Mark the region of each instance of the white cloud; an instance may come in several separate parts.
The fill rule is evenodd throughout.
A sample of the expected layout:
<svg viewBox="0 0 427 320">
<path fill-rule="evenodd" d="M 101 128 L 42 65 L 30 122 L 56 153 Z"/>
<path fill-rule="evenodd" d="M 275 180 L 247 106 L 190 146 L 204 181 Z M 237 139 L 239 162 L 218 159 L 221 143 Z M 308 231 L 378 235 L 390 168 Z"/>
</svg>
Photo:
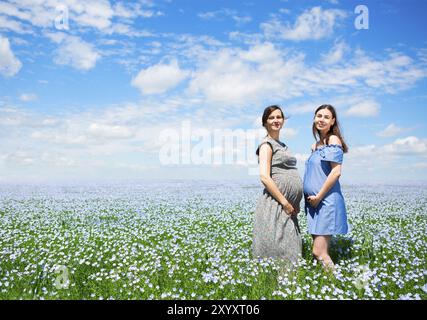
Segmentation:
<svg viewBox="0 0 427 320">
<path fill-rule="evenodd" d="M 375 60 L 369 57 L 361 51 L 357 51 L 355 59 L 358 64 L 348 70 L 350 76 L 359 77 L 370 87 L 375 88 L 384 88 L 388 93 L 392 93 L 409 88 L 418 80 L 426 76 L 427 75 L 427 71 L 425 67 L 417 66 L 409 56 L 398 53 L 391 53 L 387 60 Z"/>
<path fill-rule="evenodd" d="M 60 144 L 64 146 L 83 146 L 89 142 L 88 136 L 79 134 L 64 132 L 64 130 L 61 126 L 57 128 L 53 128 L 49 130 L 39 131 L 34 131 L 28 136 L 32 139 L 46 142 L 50 144 Z"/>
<path fill-rule="evenodd" d="M 151 9 L 152 5 L 148 3 L 138 3 L 118 2 L 111 5 L 109 0 L 60 0 L 38 1 L 25 0 L 19 1 L 0 1 L 0 26 L 18 33 L 30 33 L 34 34 L 34 31 L 29 29 L 28 25 L 45 30 L 49 28 L 55 28 L 57 20 L 63 21 L 65 8 L 68 15 L 68 24 L 70 28 L 78 28 L 80 32 L 85 32 L 89 30 L 94 29 L 108 35 L 125 29 L 117 26 L 125 24 L 129 30 L 129 34 L 123 33 L 134 37 L 138 32 L 129 27 L 137 17 L 151 18 L 163 15 L 161 11 Z M 151 7 L 144 10 L 144 6 Z"/>
<path fill-rule="evenodd" d="M 303 67 L 302 56 L 292 57 L 285 61 L 281 52 L 270 43 L 263 43 L 251 47 L 247 50 L 229 48 L 207 53 L 200 59 L 199 68 L 194 72 L 189 88 L 190 94 L 202 94 L 209 102 L 216 103 L 221 103 L 234 104 L 242 106 L 248 103 L 254 104 L 262 100 L 267 97 L 273 98 L 277 97 L 294 96 L 301 94 L 299 90 L 295 90 L 298 85 L 298 81 L 292 81 L 292 77 L 302 71 Z"/>
<path fill-rule="evenodd" d="M 17 59 L 11 49 L 10 44 L 8 39 L 0 35 L 0 74 L 6 77 L 12 77 L 18 73 L 22 66 L 21 60 Z"/>
<path fill-rule="evenodd" d="M 169 64 L 164 64 L 160 63 L 156 65 L 143 69 L 132 79 L 131 83 L 134 87 L 138 88 L 143 95 L 158 94 L 163 93 L 173 88 L 187 78 L 188 72 L 180 68 L 176 60 L 172 60 Z"/>
<path fill-rule="evenodd" d="M 413 86 L 415 82 L 427 76 L 427 69 L 404 54 L 394 53 L 383 59 L 374 59 L 359 50 L 351 56 L 343 58 L 346 52 L 351 52 L 344 42 L 337 43 L 331 52 L 318 63 L 308 65 L 305 60 L 305 55 L 297 51 L 290 51 L 268 42 L 254 44 L 247 49 L 232 47 L 207 50 L 194 58 L 197 62 L 190 81 L 189 90 L 190 94 L 203 96 L 209 103 L 231 103 L 240 105 L 255 104 L 265 99 L 286 99 L 329 92 L 348 94 L 356 89 L 375 94 L 380 88 L 389 93 L 395 93 L 406 88 Z M 380 108 L 379 104 L 373 101 L 364 102 L 360 101 L 358 105 L 348 111 L 348 115 L 363 116 L 373 116 L 377 114 Z"/>
<path fill-rule="evenodd" d="M 284 137 L 290 139 L 291 139 L 297 136 L 298 132 L 298 130 L 292 128 L 284 127 L 281 131 Z"/>
<path fill-rule="evenodd" d="M 45 28 L 53 27 L 56 18 L 61 16 L 62 12 L 61 8 L 66 8 L 69 13 L 69 19 L 76 23 L 82 27 L 93 27 L 101 30 L 110 26 L 114 12 L 111 7 L 109 1 L 105 0 L 91 0 L 87 1 L 75 0 L 69 0 L 33 1 L 26 0 L 17 2 L 2 2 L 0 5 L 0 13 L 10 17 L 19 19 L 19 22 L 22 26 L 22 21 L 29 23 L 36 27 Z"/>
<path fill-rule="evenodd" d="M 28 93 L 24 93 L 20 95 L 19 99 L 22 101 L 27 102 L 34 101 L 38 99 L 38 96 L 36 94 Z"/>
<path fill-rule="evenodd" d="M 5 154 L 4 161 L 7 167 L 11 168 L 13 167 L 22 169 L 22 167 L 37 167 L 45 165 L 61 167 L 62 168 L 72 166 L 76 164 L 75 160 L 69 158 L 67 155 L 53 151 L 39 151 L 31 149 L 32 150 L 19 150 Z"/>
<path fill-rule="evenodd" d="M 158 11 L 156 11 L 152 9 L 143 9 L 141 3 L 140 3 L 118 2 L 120 3 L 116 3 L 113 7 L 114 13 L 115 16 L 122 17 L 128 19 L 137 18 L 135 17 L 141 16 L 145 18 L 149 18 L 153 17 L 162 16 L 164 12 Z M 153 5 L 147 5 L 150 7 Z"/>
<path fill-rule="evenodd" d="M 60 44 L 55 54 L 54 63 L 62 65 L 69 65 L 77 69 L 82 70 L 87 70 L 91 69 L 95 66 L 97 61 L 101 56 L 92 44 L 84 41 L 77 37 L 73 36 L 67 36 L 63 40 L 59 40 Z"/>
<path fill-rule="evenodd" d="M 64 41 L 67 37 L 67 34 L 63 32 L 52 32 L 46 31 L 45 33 L 44 31 L 44 36 L 51 40 L 52 41 L 57 44 L 59 44 Z"/>
<path fill-rule="evenodd" d="M 154 97 L 151 102 L 145 101 L 140 104 L 131 104 L 106 108 L 102 112 L 88 111 L 53 117 L 46 117 L 38 113 L 26 113 L 11 109 L 2 108 L 0 112 L 7 116 L 0 118 L 0 126 L 7 135 L 0 137 L 5 168 L 11 172 L 16 169 L 16 176 L 21 177 L 22 168 L 33 168 L 34 172 L 43 172 L 42 176 L 49 177 L 61 176 L 62 172 L 67 172 L 68 168 L 73 168 L 74 176 L 86 177 L 86 169 L 95 177 L 103 177 L 103 171 L 113 170 L 119 162 L 123 176 L 131 176 L 139 167 L 132 168 L 136 160 L 140 168 L 156 164 L 159 158 L 159 151 L 162 145 L 158 138 L 165 127 L 157 125 L 164 112 L 159 110 Z M 355 147 L 351 147 L 345 165 L 346 175 L 369 170 L 384 170 L 396 163 L 408 160 L 418 163 L 419 167 L 414 166 L 414 170 L 423 170 L 422 164 L 427 157 L 427 140 L 415 137 L 407 137 L 382 146 L 371 145 Z M 205 129 L 212 135 L 216 129 L 228 129 L 233 119 L 219 114 L 218 110 L 211 112 L 205 109 L 192 111 L 191 126 L 191 133 L 196 135 Z M 168 129 L 173 129 L 177 134 L 173 136 L 179 141 L 183 130 L 182 115 L 171 112 L 168 117 Z M 245 113 L 234 109 L 232 113 L 236 120 L 235 125 L 239 125 L 247 118 L 249 125 L 255 120 L 253 116 L 243 117 Z M 234 152 L 241 165 L 251 165 L 244 158 L 245 149 L 240 146 Z M 299 133 L 296 129 L 285 126 L 282 132 L 285 141 Z M 291 141 L 289 141 L 291 151 L 298 159 L 300 169 L 309 154 L 294 152 Z M 209 155 L 228 154 L 226 150 L 215 145 L 210 145 Z M 265 136 L 265 131 L 257 121 L 254 126 L 259 128 L 259 137 Z M 210 122 L 205 124 L 200 122 L 199 113 Z M 243 140 L 245 130 L 236 131 Z M 310 149 L 308 145 L 302 149 L 308 153 Z M 51 171 L 50 167 L 58 168 L 59 172 Z M 96 165 L 97 162 L 102 163 L 102 168 Z M 165 101 L 165 105 L 169 106 L 169 102 Z M 185 104 L 184 98 L 180 103 Z"/>
<path fill-rule="evenodd" d="M 391 123 L 383 130 L 379 132 L 378 131 L 378 136 L 383 137 L 392 137 L 397 135 L 408 130 L 408 129 L 397 126 L 393 123 Z"/>
<path fill-rule="evenodd" d="M 339 95 L 341 96 L 324 96 L 308 100 L 304 99 L 304 102 L 300 103 L 291 104 L 285 107 L 284 111 L 292 115 L 311 113 L 314 118 L 314 111 L 321 105 L 326 104 L 330 104 L 335 107 L 339 119 L 343 116 L 362 117 L 369 117 L 374 115 L 376 111 L 375 110 L 381 106 L 374 98 L 365 96 Z M 374 106 L 371 111 L 368 106 Z"/>
<path fill-rule="evenodd" d="M 71 10 L 71 18 L 77 22 L 80 26 L 84 26 L 96 28 L 102 30 L 108 28 L 111 24 L 111 20 L 114 14 L 114 12 L 110 5 L 109 1 L 105 0 L 93 0 L 89 1 L 80 1 L 77 5 L 74 0 L 66 4 Z"/>
<path fill-rule="evenodd" d="M 410 155 L 422 155 L 427 156 L 427 139 L 421 139 L 414 136 L 410 136 L 405 138 L 395 140 L 392 144 L 386 145 L 380 148 L 380 151 L 391 154 Z"/>
<path fill-rule="evenodd" d="M 8 19 L 6 16 L 0 15 L 0 30 L 8 30 L 21 34 L 33 34 L 33 31 L 32 31 L 27 27 L 21 23 L 11 19 Z"/>
<path fill-rule="evenodd" d="M 359 117 L 373 117 L 378 115 L 379 113 L 380 108 L 380 104 L 375 101 L 371 101 L 367 100 L 369 101 L 364 101 L 356 104 L 352 106 L 347 110 L 345 114 L 348 116 Z"/>
<path fill-rule="evenodd" d="M 342 61 L 345 54 L 349 51 L 349 47 L 348 46 L 345 42 L 341 41 L 334 44 L 334 45 L 331 49 L 327 54 L 322 55 L 322 60 L 324 64 L 331 65 L 338 63 Z"/>
<path fill-rule="evenodd" d="M 114 139 L 126 139 L 130 138 L 134 135 L 131 129 L 125 126 L 115 125 L 111 125 L 96 123 L 92 123 L 89 127 L 87 131 L 89 135 L 97 138 Z"/>
<path fill-rule="evenodd" d="M 10 163 L 16 165 L 25 165 L 23 166 L 31 165 L 35 163 L 36 163 L 36 157 L 29 152 L 27 151 L 18 150 L 13 152 L 12 152 L 5 155 L 4 160 L 6 163 Z"/>
<path fill-rule="evenodd" d="M 425 169 L 427 168 L 427 162 L 421 162 L 413 164 L 413 166 L 414 168 Z"/>
<path fill-rule="evenodd" d="M 373 144 L 355 147 L 350 147 L 348 154 L 350 158 L 359 162 L 360 166 L 373 161 L 371 160 L 376 158 L 376 162 L 383 163 L 385 162 L 390 163 L 394 161 L 414 155 L 417 156 L 427 157 L 427 139 L 422 139 L 414 136 L 410 136 L 402 139 L 397 139 L 393 142 L 389 144 L 378 146 Z"/>
<path fill-rule="evenodd" d="M 344 172 L 344 176 L 350 175 L 350 180 L 368 181 L 372 179 L 380 181 L 389 181 L 394 183 L 406 180 L 425 180 L 425 165 L 427 157 L 427 140 L 412 136 L 401 139 L 398 139 L 389 144 L 383 145 L 373 145 L 375 144 L 354 147 L 350 146 L 348 154 L 345 157 Z"/>
<path fill-rule="evenodd" d="M 312 101 L 314 102 L 307 102 L 299 104 L 292 105 L 288 106 L 285 110 L 292 114 L 297 114 L 314 113 L 315 109 L 319 106 L 323 104 L 322 102 L 316 102 Z"/>
<path fill-rule="evenodd" d="M 304 40 L 316 40 L 329 37 L 333 34 L 337 22 L 345 18 L 347 15 L 345 11 L 337 9 L 326 9 L 324 10 L 320 7 L 313 7 L 312 9 L 304 11 L 300 16 L 298 16 L 293 26 L 288 23 L 283 26 L 282 22 L 276 19 L 261 24 L 261 28 L 266 36 L 269 38 L 274 38 L 278 37 L 282 39 L 299 41 Z"/>
<path fill-rule="evenodd" d="M 224 17 L 228 17 L 232 19 L 238 24 L 242 24 L 250 22 L 252 19 L 250 16 L 246 15 L 238 15 L 238 12 L 234 10 L 226 8 L 223 9 L 215 11 L 211 11 L 200 13 L 198 14 L 198 18 L 199 17 L 206 20 L 212 20 L 214 19 L 219 20 L 223 20 Z"/>
<path fill-rule="evenodd" d="M 291 12 L 291 10 L 287 8 L 281 8 L 280 10 L 279 8 L 279 13 L 284 14 L 290 14 Z"/>
<path fill-rule="evenodd" d="M 1 108 L 0 111 L 2 116 L 0 118 L 0 126 L 18 126 L 22 125 L 27 121 L 28 115 L 28 114 L 17 109 L 8 107 L 10 108 Z"/>
</svg>

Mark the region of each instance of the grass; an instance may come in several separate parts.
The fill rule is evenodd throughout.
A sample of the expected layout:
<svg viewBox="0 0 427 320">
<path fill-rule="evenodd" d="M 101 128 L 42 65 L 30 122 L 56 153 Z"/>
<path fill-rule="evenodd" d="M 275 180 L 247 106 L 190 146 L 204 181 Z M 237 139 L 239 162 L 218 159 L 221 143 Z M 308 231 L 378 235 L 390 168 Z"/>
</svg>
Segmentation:
<svg viewBox="0 0 427 320">
<path fill-rule="evenodd" d="M 244 185 L 240 187 L 222 185 L 217 188 L 190 187 L 155 191 L 149 194 L 131 186 L 122 186 L 112 193 L 111 188 L 79 189 L 69 195 L 52 188 L 43 191 L 39 197 L 23 194 L 19 187 L 1 186 L 0 210 L 0 299 L 421 299 L 426 300 L 426 273 L 427 239 L 426 192 L 415 188 L 395 189 L 391 186 L 375 187 L 375 194 L 371 193 L 374 188 L 349 186 L 344 188 L 349 221 L 353 229 L 348 235 L 333 237 L 331 255 L 337 266 L 336 273 L 327 273 L 311 259 L 311 237 L 308 233 L 304 213 L 299 216 L 303 240 L 303 254 L 294 270 L 282 270 L 280 262 L 272 259 L 254 260 L 251 253 L 253 212 L 256 199 L 261 189 Z M 394 194 L 399 194 L 399 198 L 390 198 Z"/>
</svg>

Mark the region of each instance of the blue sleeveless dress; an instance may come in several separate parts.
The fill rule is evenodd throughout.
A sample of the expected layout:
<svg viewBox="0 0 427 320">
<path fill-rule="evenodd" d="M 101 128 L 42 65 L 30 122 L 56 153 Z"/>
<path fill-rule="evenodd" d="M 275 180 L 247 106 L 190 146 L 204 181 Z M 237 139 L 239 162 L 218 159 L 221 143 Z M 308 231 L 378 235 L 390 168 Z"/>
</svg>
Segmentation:
<svg viewBox="0 0 427 320">
<path fill-rule="evenodd" d="M 309 233 L 313 235 L 325 235 L 346 234 L 348 231 L 346 208 L 339 181 L 336 182 L 316 208 L 312 207 L 307 200 L 307 196 L 315 195 L 319 192 L 332 169 L 331 162 L 342 164 L 343 160 L 343 150 L 341 146 L 332 144 L 323 146 L 313 151 L 307 160 L 305 166 L 305 171 L 303 183 L 305 202 L 305 211 L 307 218 Z"/>
</svg>

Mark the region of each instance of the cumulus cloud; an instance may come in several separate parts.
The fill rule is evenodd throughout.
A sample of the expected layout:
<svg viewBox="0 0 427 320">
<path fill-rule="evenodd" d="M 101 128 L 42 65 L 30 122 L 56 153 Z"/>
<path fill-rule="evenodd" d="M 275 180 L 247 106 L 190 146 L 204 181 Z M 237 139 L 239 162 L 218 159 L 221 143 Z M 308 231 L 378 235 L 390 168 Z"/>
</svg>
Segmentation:
<svg viewBox="0 0 427 320">
<path fill-rule="evenodd" d="M 410 177 L 412 179 L 419 180 L 425 178 L 424 164 L 426 163 L 427 155 L 427 139 L 423 139 L 415 136 L 411 136 L 401 139 L 397 139 L 391 143 L 384 145 L 376 145 L 374 144 L 350 147 L 349 151 L 346 157 L 344 168 L 346 174 L 352 175 L 352 179 L 368 181 L 371 179 L 389 180 L 394 182 L 398 182 Z"/>
<path fill-rule="evenodd" d="M 375 60 L 361 51 L 357 51 L 355 59 L 357 64 L 352 68 L 349 69 L 349 75 L 360 78 L 364 78 L 364 82 L 370 87 L 375 88 L 382 88 L 389 93 L 395 93 L 398 91 L 406 89 L 410 87 L 418 80 L 427 76 L 427 68 L 416 65 L 411 57 L 397 52 L 390 53 L 386 60 Z"/>
<path fill-rule="evenodd" d="M 261 24 L 261 28 L 266 36 L 269 38 L 279 38 L 287 40 L 293 40 L 297 41 L 306 40 L 317 40 L 328 37 L 332 35 L 336 26 L 339 21 L 344 19 L 347 15 L 345 11 L 337 9 L 323 9 L 320 7 L 313 7 L 312 9 L 304 11 L 300 16 L 298 16 L 293 26 L 288 23 L 284 24 L 276 18 L 268 22 Z"/>
<path fill-rule="evenodd" d="M 90 27 L 102 30 L 110 26 L 114 12 L 110 5 L 109 1 L 105 0 L 76 1 L 72 0 L 58 1 L 55 0 L 51 1 L 21 1 L 17 2 L 13 1 L 5 2 L 0 3 L 0 13 L 13 19 L 18 19 L 14 21 L 22 26 L 23 22 L 28 23 L 36 27 L 45 28 L 52 27 L 55 20 L 62 14 L 64 9 L 68 10 L 69 18 L 82 27 Z"/>
<path fill-rule="evenodd" d="M 176 60 L 172 60 L 169 64 L 160 63 L 141 70 L 132 80 L 131 83 L 134 87 L 138 88 L 142 94 L 146 95 L 163 93 L 175 87 L 180 83 L 187 78 L 188 72 L 180 68 Z"/>
<path fill-rule="evenodd" d="M 157 10 L 158 11 L 151 9 L 143 9 L 142 4 L 140 3 L 118 2 L 113 7 L 115 16 L 122 17 L 127 19 L 134 18 L 141 16 L 145 18 L 149 18 L 153 17 L 162 16 L 164 12 Z"/>
<path fill-rule="evenodd" d="M 90 1 L 82 1 L 76 6 L 74 1 L 70 3 L 70 8 L 72 11 L 72 17 L 79 25 L 84 26 L 96 28 L 102 30 L 107 28 L 111 26 L 111 20 L 114 14 L 114 12 L 110 5 L 109 0 L 92 0 Z"/>
<path fill-rule="evenodd" d="M 287 99 L 301 97 L 308 94 L 314 96 L 330 92 L 349 95 L 356 90 L 361 90 L 367 94 L 374 95 L 379 88 L 389 93 L 395 93 L 410 87 L 417 81 L 427 76 L 427 70 L 422 64 L 401 53 L 389 53 L 385 57 L 374 59 L 361 50 L 357 50 L 350 56 L 345 56 L 352 52 L 345 42 L 338 42 L 332 47 L 330 52 L 322 57 L 320 61 L 312 64 L 307 62 L 304 54 L 297 51 L 290 51 L 270 42 L 262 42 L 251 46 L 246 49 L 235 47 L 221 47 L 204 51 L 195 57 L 196 63 L 189 82 L 189 93 L 202 96 L 210 103 L 219 103 L 238 104 L 243 107 L 248 104 L 255 104 L 265 99 Z M 380 109 L 380 105 L 374 101 L 359 102 L 357 106 L 349 106 L 348 115 L 365 117 L 376 116 Z"/>
<path fill-rule="evenodd" d="M 71 36 L 67 36 L 62 39 L 58 37 L 59 46 L 55 53 L 54 63 L 61 65 L 69 65 L 76 69 L 83 70 L 87 70 L 91 69 L 95 66 L 97 61 L 101 56 L 100 54 L 93 45 L 80 39 L 79 37 Z"/>
<path fill-rule="evenodd" d="M 9 39 L 0 35 L 0 72 L 3 76 L 8 77 L 12 77 L 18 73 L 22 66 L 21 60 L 17 59 L 11 49 Z"/>
<path fill-rule="evenodd" d="M 346 111 L 346 115 L 348 116 L 361 117 L 373 117 L 378 115 L 380 110 L 380 104 L 375 101 L 371 101 L 367 100 L 369 101 L 364 101 L 356 104 L 352 106 Z"/>
<path fill-rule="evenodd" d="M 0 3 L 0 26 L 18 33 L 34 33 L 28 26 L 44 29 L 58 27 L 55 23 L 59 20 L 62 21 L 66 14 L 68 17 L 69 25 L 75 26 L 82 32 L 93 29 L 108 35 L 124 29 L 117 26 L 126 24 L 130 36 L 140 35 L 134 30 L 130 26 L 137 17 L 149 18 L 164 15 L 161 11 L 150 9 L 144 9 L 145 6 L 152 7 L 147 3 L 130 3 L 122 1 L 115 2 L 112 6 L 108 0 L 61 0 L 39 1 L 17 1 L 5 0 Z"/>
<path fill-rule="evenodd" d="M 281 52 L 271 43 L 263 43 L 251 47 L 247 50 L 228 48 L 206 54 L 201 60 L 199 64 L 199 68 L 194 72 L 189 88 L 190 92 L 194 94 L 202 94 L 209 101 L 215 103 L 224 103 L 244 105 L 250 101 L 256 103 L 268 96 L 273 97 L 294 96 L 299 94 L 298 90 L 295 90 L 298 85 L 298 81 L 291 82 L 292 77 L 302 70 L 303 66 L 303 56 L 289 57 L 286 61 L 283 57 Z"/>
<path fill-rule="evenodd" d="M 374 144 L 354 147 L 350 148 L 349 153 L 349 157 L 360 162 L 361 164 L 370 162 L 374 159 L 381 163 L 381 161 L 392 162 L 392 160 L 396 160 L 402 157 L 417 156 L 427 157 L 427 139 L 419 138 L 415 136 L 409 136 L 405 138 L 397 139 L 389 144 L 378 146 Z"/>
<path fill-rule="evenodd" d="M 196 57 L 197 63 L 191 77 L 189 85 L 189 92 L 194 95 L 199 95 L 205 98 L 209 103 L 228 103 L 243 106 L 249 104 L 254 104 L 265 99 L 286 99 L 329 92 L 349 93 L 357 88 L 369 92 L 376 93 L 379 87 L 388 93 L 395 93 L 405 88 L 413 86 L 415 82 L 427 76 L 427 69 L 404 54 L 393 53 L 381 59 L 373 59 L 363 52 L 359 50 L 347 59 L 342 59 L 345 52 L 351 52 L 345 43 L 337 43 L 331 53 L 323 57 L 320 63 L 308 64 L 303 53 L 284 49 L 270 42 L 254 44 L 247 49 L 234 47 L 205 50 L 202 55 Z M 352 115 L 365 117 L 378 115 L 380 105 L 373 101 L 368 101 L 348 110 L 348 115 Z"/>
<path fill-rule="evenodd" d="M 384 146 L 380 148 L 380 151 L 391 154 L 410 155 L 422 155 L 427 156 L 427 139 L 421 139 L 414 136 L 410 136 L 405 138 L 395 140 L 393 143 Z"/>
<path fill-rule="evenodd" d="M 133 136 L 133 132 L 128 127 L 124 126 L 116 125 L 112 125 L 96 123 L 92 123 L 89 127 L 87 131 L 87 133 L 91 136 L 99 138 L 114 139 L 125 139 L 129 138 Z"/>
<path fill-rule="evenodd" d="M 342 41 L 334 44 L 334 45 L 331 49 L 327 54 L 322 55 L 322 60 L 324 64 L 331 65 L 338 63 L 342 61 L 345 54 L 349 51 L 349 47 L 348 46 L 344 41 Z"/>
<path fill-rule="evenodd" d="M 410 129 L 400 127 L 396 125 L 393 123 L 391 123 L 383 130 L 379 132 L 378 131 L 378 136 L 383 137 L 392 137 L 397 135 L 403 132 L 405 132 Z"/>
<path fill-rule="evenodd" d="M 35 33 L 31 30 L 25 25 L 21 23 L 11 19 L 8 19 L 6 16 L 0 15 L 0 30 L 8 30 L 21 34 L 31 34 Z"/>
</svg>

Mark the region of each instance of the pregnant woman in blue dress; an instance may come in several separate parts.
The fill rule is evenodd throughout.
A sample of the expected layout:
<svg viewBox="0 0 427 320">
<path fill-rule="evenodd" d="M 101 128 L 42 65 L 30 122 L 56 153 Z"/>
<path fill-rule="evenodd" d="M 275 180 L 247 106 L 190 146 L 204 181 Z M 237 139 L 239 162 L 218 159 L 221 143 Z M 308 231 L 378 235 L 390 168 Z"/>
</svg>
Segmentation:
<svg viewBox="0 0 427 320">
<path fill-rule="evenodd" d="M 328 252 L 330 242 L 332 235 L 341 234 L 346 234 L 348 231 L 348 227 L 345 204 L 339 181 L 343 159 L 343 154 L 347 152 L 348 148 L 344 141 L 340 131 L 336 111 L 331 105 L 321 105 L 315 112 L 312 130 L 317 143 L 312 145 L 312 152 L 306 163 L 304 178 L 304 184 L 305 210 L 308 222 L 308 229 L 313 238 L 313 248 L 312 252 L 315 258 L 321 262 L 326 269 L 333 269 L 334 265 L 332 260 Z"/>
</svg>

